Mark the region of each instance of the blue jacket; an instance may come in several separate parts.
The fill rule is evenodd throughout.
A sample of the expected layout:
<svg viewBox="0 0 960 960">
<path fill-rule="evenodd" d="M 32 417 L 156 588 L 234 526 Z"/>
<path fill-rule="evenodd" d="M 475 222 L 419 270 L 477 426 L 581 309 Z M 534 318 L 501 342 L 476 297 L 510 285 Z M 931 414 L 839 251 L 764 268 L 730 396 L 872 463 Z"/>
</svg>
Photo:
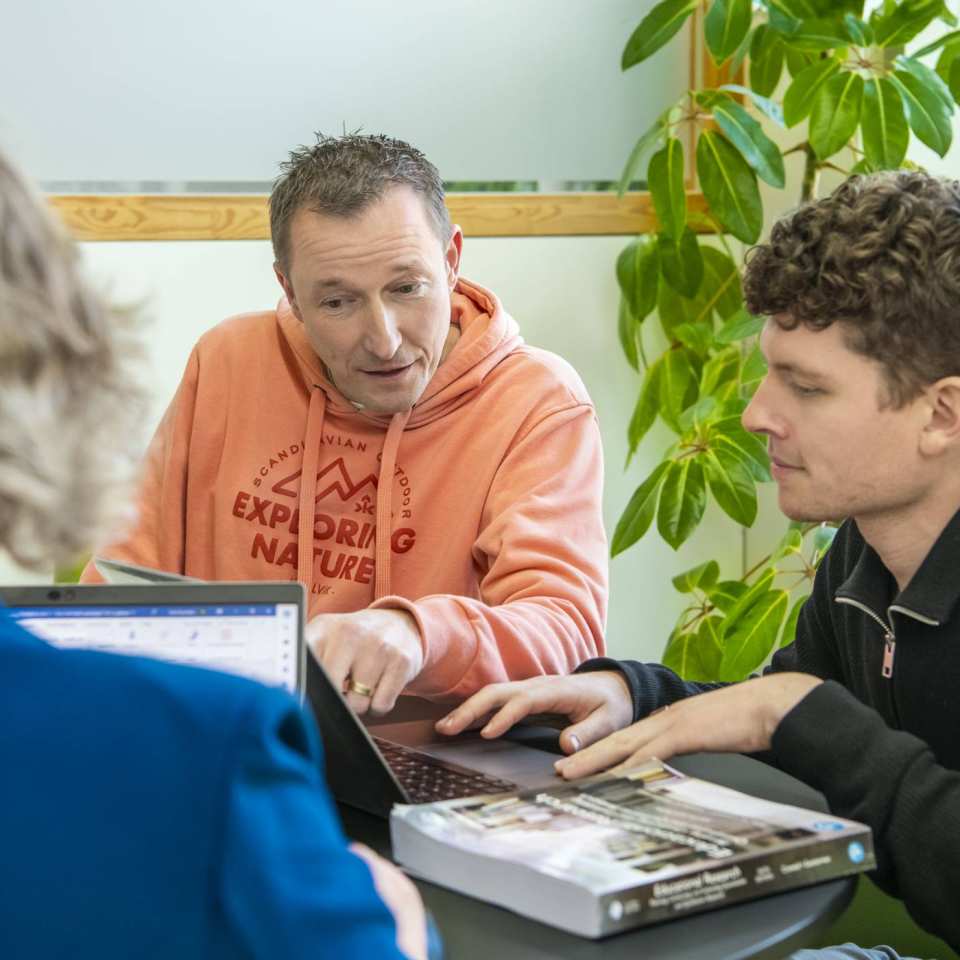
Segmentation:
<svg viewBox="0 0 960 960">
<path fill-rule="evenodd" d="M 321 775 L 321 754 L 314 726 L 287 694 L 227 675 L 127 656 L 55 649 L 22 630 L 0 610 L 0 956 L 3 960 L 197 958 L 399 957 L 393 918 L 376 894 L 367 865 L 348 852 Z"/>
</svg>

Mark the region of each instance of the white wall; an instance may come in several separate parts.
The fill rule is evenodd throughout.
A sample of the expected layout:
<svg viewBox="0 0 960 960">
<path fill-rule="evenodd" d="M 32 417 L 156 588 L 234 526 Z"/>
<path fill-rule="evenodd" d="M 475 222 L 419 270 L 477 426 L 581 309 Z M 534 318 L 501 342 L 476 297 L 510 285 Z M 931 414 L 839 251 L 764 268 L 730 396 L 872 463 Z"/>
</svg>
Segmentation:
<svg viewBox="0 0 960 960">
<path fill-rule="evenodd" d="M 687 85 L 686 34 L 673 40 L 676 56 L 662 55 L 622 75 L 619 61 L 625 42 L 655 0 L 491 0 L 452 3 L 448 0 L 274 0 L 269 4 L 239 0 L 171 0 L 151 5 L 126 0 L 35 0 L 4 5 L 4 44 L 0 65 L 0 139 L 41 182 L 270 181 L 285 151 L 321 130 L 330 135 L 357 128 L 399 136 L 421 147 L 449 180 L 586 180 L 616 177 L 635 139 Z"/>
</svg>

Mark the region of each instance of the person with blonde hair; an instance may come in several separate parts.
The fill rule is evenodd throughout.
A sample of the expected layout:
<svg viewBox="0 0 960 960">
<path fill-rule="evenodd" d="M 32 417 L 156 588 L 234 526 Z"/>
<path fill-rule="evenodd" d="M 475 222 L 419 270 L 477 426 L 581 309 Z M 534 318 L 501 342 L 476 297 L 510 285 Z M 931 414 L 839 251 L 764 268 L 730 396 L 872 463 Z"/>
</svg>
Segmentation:
<svg viewBox="0 0 960 960">
<path fill-rule="evenodd" d="M 426 957 L 425 913 L 415 888 L 396 868 L 364 848 L 348 849 L 323 783 L 319 741 L 314 727 L 289 695 L 242 678 L 135 657 L 54 648 L 22 629 L 0 609 L 0 877 L 0 957 L 124 958 Z M 78 252 L 10 164 L 0 154 L 0 546 L 21 563 L 39 567 L 74 557 L 113 521 L 135 466 L 136 427 L 145 408 L 136 375 L 137 342 L 130 325 L 105 307 L 79 277 Z"/>
</svg>

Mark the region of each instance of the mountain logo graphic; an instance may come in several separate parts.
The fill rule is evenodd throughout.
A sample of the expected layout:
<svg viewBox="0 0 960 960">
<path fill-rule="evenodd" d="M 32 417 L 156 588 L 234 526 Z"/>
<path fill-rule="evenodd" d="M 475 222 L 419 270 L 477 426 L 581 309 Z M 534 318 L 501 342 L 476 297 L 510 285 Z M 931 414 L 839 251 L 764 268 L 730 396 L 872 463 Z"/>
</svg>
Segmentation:
<svg viewBox="0 0 960 960">
<path fill-rule="evenodd" d="M 375 490 L 377 486 L 377 476 L 371 473 L 358 483 L 354 483 L 349 474 L 342 458 L 338 458 L 320 470 L 317 479 L 317 492 L 314 500 L 318 501 L 334 493 L 343 501 L 350 501 L 369 485 Z M 292 486 L 293 482 L 299 479 L 302 471 L 298 470 L 294 473 L 279 480 L 272 486 L 272 491 L 277 494 L 294 498 L 299 497 L 299 489 Z"/>
</svg>

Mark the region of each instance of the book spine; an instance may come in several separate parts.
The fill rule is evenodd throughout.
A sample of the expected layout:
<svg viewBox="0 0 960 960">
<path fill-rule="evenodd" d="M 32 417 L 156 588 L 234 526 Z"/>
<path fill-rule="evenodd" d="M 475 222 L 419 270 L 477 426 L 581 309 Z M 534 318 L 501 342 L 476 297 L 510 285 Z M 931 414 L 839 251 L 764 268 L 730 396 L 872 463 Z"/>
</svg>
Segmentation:
<svg viewBox="0 0 960 960">
<path fill-rule="evenodd" d="M 603 936 L 672 918 L 696 913 L 838 878 L 870 869 L 875 865 L 872 836 L 869 830 L 853 834 L 849 832 L 819 841 L 772 851 L 768 856 L 745 858 L 724 862 L 692 874 L 668 880 L 642 883 L 633 888 L 604 895 L 598 898 L 599 935 Z"/>
</svg>

